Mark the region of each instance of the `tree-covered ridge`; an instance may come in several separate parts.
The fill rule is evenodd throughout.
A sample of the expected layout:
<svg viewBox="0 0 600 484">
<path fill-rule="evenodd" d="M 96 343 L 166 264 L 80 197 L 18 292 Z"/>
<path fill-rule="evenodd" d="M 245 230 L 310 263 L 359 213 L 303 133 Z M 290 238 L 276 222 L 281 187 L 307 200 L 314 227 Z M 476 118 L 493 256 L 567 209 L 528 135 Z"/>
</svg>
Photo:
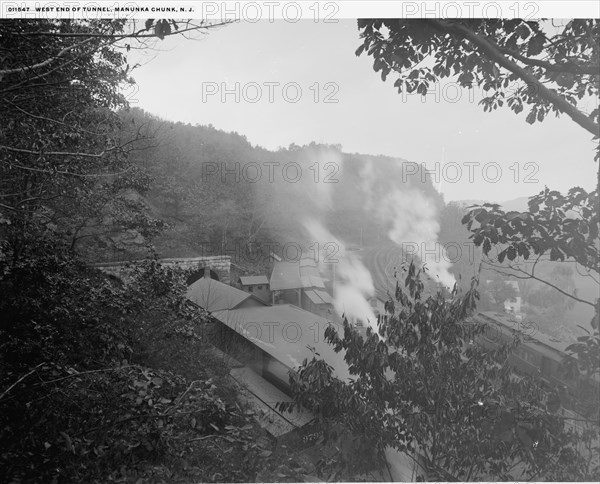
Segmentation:
<svg viewBox="0 0 600 484">
<path fill-rule="evenodd" d="M 443 205 L 442 198 L 434 189 L 429 177 L 421 173 L 422 167 L 417 165 L 417 171 L 406 169 L 407 161 L 390 157 L 343 153 L 341 146 L 312 144 L 300 147 L 295 145 L 272 151 L 253 145 L 241 134 L 224 132 L 213 127 L 165 121 L 135 108 L 120 113 L 125 139 L 141 136 L 130 156 L 135 165 L 154 181 L 145 198 L 155 216 L 171 226 L 156 242 L 158 254 L 171 255 L 170 249 L 161 245 L 179 243 L 193 253 L 224 253 L 238 247 L 249 250 L 248 260 L 253 259 L 252 251 L 266 246 L 280 247 L 287 243 L 298 243 L 307 247 L 313 242 L 300 223 L 305 216 L 320 215 L 336 236 L 355 245 L 377 243 L 387 239 L 389 224 L 372 216 L 377 211 L 371 206 L 374 195 L 392 185 L 399 190 L 415 189 L 431 200 L 439 214 Z M 364 187 L 363 169 L 367 163 L 378 167 L 372 186 Z"/>
</svg>

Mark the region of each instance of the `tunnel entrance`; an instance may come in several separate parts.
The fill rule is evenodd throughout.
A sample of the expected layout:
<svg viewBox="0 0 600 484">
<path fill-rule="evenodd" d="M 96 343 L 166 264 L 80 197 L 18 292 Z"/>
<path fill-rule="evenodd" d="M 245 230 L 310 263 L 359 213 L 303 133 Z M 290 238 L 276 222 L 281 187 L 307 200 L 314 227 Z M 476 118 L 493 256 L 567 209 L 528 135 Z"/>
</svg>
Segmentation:
<svg viewBox="0 0 600 484">
<path fill-rule="evenodd" d="M 192 284 L 203 277 L 204 277 L 206 268 L 201 268 L 189 275 L 186 281 L 186 283 L 188 286 Z M 211 270 L 210 271 L 210 278 L 219 281 L 219 279 L 218 275 L 215 271 Z"/>
</svg>

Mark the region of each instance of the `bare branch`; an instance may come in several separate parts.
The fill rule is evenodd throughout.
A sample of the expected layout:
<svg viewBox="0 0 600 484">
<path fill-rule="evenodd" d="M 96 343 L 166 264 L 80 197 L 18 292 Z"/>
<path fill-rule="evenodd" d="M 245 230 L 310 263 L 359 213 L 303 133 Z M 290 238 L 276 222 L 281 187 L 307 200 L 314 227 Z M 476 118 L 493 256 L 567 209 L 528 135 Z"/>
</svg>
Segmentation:
<svg viewBox="0 0 600 484">
<path fill-rule="evenodd" d="M 4 145 L 0 145 L 0 149 L 2 149 L 13 152 L 37 155 L 40 156 L 44 155 L 53 156 L 66 156 L 79 157 L 98 158 L 102 158 L 109 153 L 123 148 L 128 145 L 141 140 L 140 138 L 135 138 L 121 145 L 108 148 L 100 153 L 71 152 L 47 151 L 41 150 L 37 151 L 20 148 L 16 148 Z"/>
<path fill-rule="evenodd" d="M 35 372 L 38 368 L 44 364 L 46 363 L 44 361 L 36 366 L 31 370 L 27 373 L 21 377 L 14 383 L 7 388 L 0 396 L 1 401 L 3 397 L 9 393 L 9 391 L 26 378 Z"/>
<path fill-rule="evenodd" d="M 548 285 L 562 294 L 578 302 L 589 305 L 595 308 L 596 304 L 592 302 L 579 298 L 567 292 L 546 280 L 536 276 L 518 267 L 511 265 L 506 267 L 487 261 L 481 260 L 491 267 L 495 272 L 518 279 L 533 279 Z M 517 272 L 524 274 L 524 276 L 520 276 L 507 272 L 501 272 L 506 269 L 510 269 Z"/>
<path fill-rule="evenodd" d="M 42 121 L 47 121 L 61 125 L 73 130 L 97 136 L 102 136 L 102 133 L 97 133 L 73 126 L 67 124 L 63 121 L 61 121 L 43 116 L 36 115 L 25 110 L 20 107 L 14 103 L 8 100 L 4 100 L 12 105 L 18 110 L 24 114 L 35 119 L 44 120 Z"/>
<path fill-rule="evenodd" d="M 81 42 L 67 47 L 63 49 L 55 56 L 33 65 L 16 68 L 0 70 L 0 82 L 2 82 L 2 76 L 9 75 L 19 73 L 26 73 L 27 71 L 34 70 L 47 66 L 61 57 L 68 52 L 73 49 L 81 46 L 91 41 L 91 38 L 87 38 L 87 39 Z"/>
<path fill-rule="evenodd" d="M 60 170 L 43 169 L 28 167 L 15 163 L 11 163 L 11 166 L 21 169 L 34 172 L 46 173 L 51 174 L 59 174 L 69 176 L 80 177 L 84 178 L 107 177 L 118 176 L 126 173 L 132 170 L 134 166 L 131 166 L 124 170 L 119 172 L 107 173 L 90 174 L 84 173 L 77 173 Z"/>
<path fill-rule="evenodd" d="M 132 368 L 137 367 L 134 365 L 126 365 L 118 367 L 112 368 L 108 368 L 78 372 L 68 375 L 67 376 L 45 381 L 43 379 L 39 385 L 46 385 L 52 383 L 54 383 L 65 380 L 69 378 L 75 377 L 87 374 L 103 372 L 119 371 L 128 368 Z"/>
</svg>

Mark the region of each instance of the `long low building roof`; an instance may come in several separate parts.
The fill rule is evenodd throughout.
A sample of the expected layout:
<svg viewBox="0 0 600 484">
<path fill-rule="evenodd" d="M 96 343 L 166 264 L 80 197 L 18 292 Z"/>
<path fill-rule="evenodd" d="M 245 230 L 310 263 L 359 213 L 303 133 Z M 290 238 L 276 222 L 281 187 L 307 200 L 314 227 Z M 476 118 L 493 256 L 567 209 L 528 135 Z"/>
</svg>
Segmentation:
<svg viewBox="0 0 600 484">
<path fill-rule="evenodd" d="M 333 367 L 337 376 L 344 379 L 349 377 L 348 367 L 344 359 L 344 352 L 336 353 L 326 341 L 324 334 L 327 327 L 333 323 L 315 314 L 289 304 L 270 306 L 251 294 L 209 278 L 201 278 L 188 287 L 187 296 L 189 300 L 212 313 L 214 317 L 237 332 L 282 363 L 290 368 L 298 367 L 305 358 L 310 360 L 314 355 L 311 348 L 318 354 L 316 358 L 323 358 Z M 344 329 L 338 325 L 338 329 L 341 333 Z"/>
<path fill-rule="evenodd" d="M 336 353 L 324 338 L 325 329 L 332 323 L 321 317 L 293 305 L 286 304 L 273 306 L 257 307 L 248 307 L 214 312 L 213 316 L 255 344 L 260 348 L 290 368 L 294 368 L 300 365 L 306 357 L 309 361 L 314 356 L 323 359 L 334 368 L 337 377 L 344 379 L 349 377 L 348 367 L 344 359 L 344 352 Z M 338 325 L 338 330 L 343 331 L 342 327 Z M 319 355 L 314 355 L 312 348 Z"/>
<path fill-rule="evenodd" d="M 520 323 L 509 316 L 505 314 L 488 311 L 478 313 L 490 320 L 502 325 L 508 331 L 514 333 L 520 330 L 525 334 L 524 342 L 535 345 L 545 354 L 554 358 L 562 358 L 567 354 L 566 349 L 572 343 L 558 340 L 547 335 L 538 330 L 535 324 Z"/>
</svg>

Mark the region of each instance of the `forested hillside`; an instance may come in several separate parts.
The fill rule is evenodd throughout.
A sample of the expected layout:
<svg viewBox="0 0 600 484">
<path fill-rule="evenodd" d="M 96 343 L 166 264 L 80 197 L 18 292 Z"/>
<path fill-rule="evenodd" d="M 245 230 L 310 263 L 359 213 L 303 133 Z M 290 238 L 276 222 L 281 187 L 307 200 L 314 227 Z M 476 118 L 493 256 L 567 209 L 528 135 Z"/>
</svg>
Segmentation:
<svg viewBox="0 0 600 484">
<path fill-rule="evenodd" d="M 439 217 L 444 202 L 423 173 L 406 172 L 407 161 L 388 157 L 344 153 L 339 146 L 311 144 L 303 147 L 296 146 L 270 151 L 251 144 L 242 134 L 224 132 L 211 126 L 196 126 L 166 121 L 136 108 L 120 111 L 121 130 L 119 136 L 133 147 L 128 157 L 138 171 L 148 178 L 147 191 L 128 190 L 127 197 L 144 206 L 144 212 L 158 230 L 147 238 L 140 231 L 106 234 L 94 227 L 89 228 L 90 239 L 81 244 L 81 251 L 98 260 L 120 260 L 145 256 L 150 243 L 161 257 L 178 257 L 220 253 L 235 255 L 240 266 L 250 268 L 267 257 L 266 251 L 271 248 L 280 255 L 285 244 L 300 244 L 307 253 L 313 241 L 300 222 L 306 217 L 319 216 L 334 235 L 349 245 L 370 245 L 386 241 L 393 222 L 391 213 L 374 217 L 377 198 L 392 190 L 417 190 L 433 204 Z M 366 186 L 364 170 L 367 166 L 377 167 Z"/>
</svg>

